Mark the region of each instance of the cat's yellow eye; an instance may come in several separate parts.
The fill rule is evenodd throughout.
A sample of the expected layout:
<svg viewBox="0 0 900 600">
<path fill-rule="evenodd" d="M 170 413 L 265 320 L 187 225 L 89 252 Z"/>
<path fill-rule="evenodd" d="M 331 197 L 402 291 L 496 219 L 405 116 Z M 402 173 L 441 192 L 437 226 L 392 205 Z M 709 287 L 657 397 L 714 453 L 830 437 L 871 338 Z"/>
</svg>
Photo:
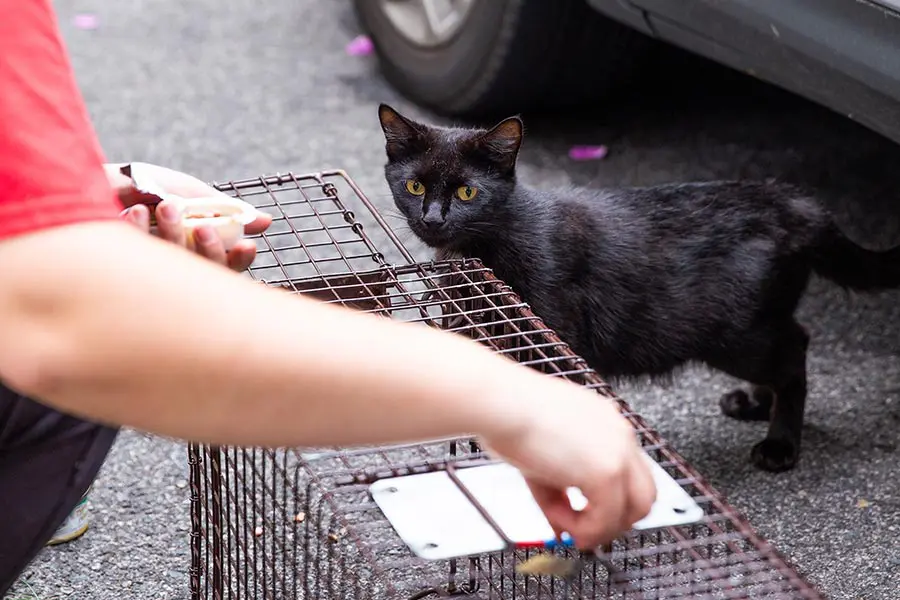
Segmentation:
<svg viewBox="0 0 900 600">
<path fill-rule="evenodd" d="M 420 182 L 416 180 L 407 180 L 406 184 L 406 188 L 408 192 L 414 195 L 419 196 L 424 195 L 425 191 L 425 186 Z"/>
<path fill-rule="evenodd" d="M 470 186 L 462 186 L 457 189 L 456 194 L 459 199 L 465 201 L 470 201 L 477 195 L 478 189 L 474 187 Z"/>
</svg>

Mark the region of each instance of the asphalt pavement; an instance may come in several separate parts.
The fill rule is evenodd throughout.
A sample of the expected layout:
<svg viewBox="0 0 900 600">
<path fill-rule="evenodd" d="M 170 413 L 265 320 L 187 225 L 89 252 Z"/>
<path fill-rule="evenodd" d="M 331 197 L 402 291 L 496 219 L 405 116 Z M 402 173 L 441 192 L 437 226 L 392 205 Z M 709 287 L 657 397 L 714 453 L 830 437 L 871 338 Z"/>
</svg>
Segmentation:
<svg viewBox="0 0 900 600">
<path fill-rule="evenodd" d="M 97 0 L 55 1 L 80 83 L 109 160 L 143 160 L 187 171 L 210 181 L 292 170 L 299 173 L 331 168 L 344 168 L 380 207 L 391 206 L 382 176 L 383 144 L 375 109 L 384 100 L 413 115 L 426 115 L 397 96 L 381 79 L 374 58 L 348 56 L 343 48 L 358 32 L 348 2 L 312 0 L 136 0 L 114 3 Z M 687 372 L 667 388 L 633 385 L 618 390 L 690 461 L 831 599 L 893 600 L 900 596 L 900 495 L 898 455 L 900 415 L 900 292 L 857 297 L 815 280 L 801 309 L 801 321 L 811 329 L 810 394 L 802 462 L 793 472 L 775 475 L 758 472 L 748 462 L 749 448 L 764 435 L 764 425 L 738 423 L 720 416 L 717 399 L 734 382 L 700 368 Z M 652 86 L 643 97 L 615 100 L 586 114 L 531 121 L 522 159 L 522 178 L 535 185 L 619 185 L 730 177 L 776 177 L 816 186 L 854 240 L 876 249 L 900 243 L 900 149 L 829 111 L 754 86 L 720 80 L 716 69 Z M 99 477 L 90 502 L 92 529 L 79 541 L 43 551 L 10 598 L 163 599 L 188 598 L 189 528 L 186 449 L 177 443 L 125 431 Z M 607 144 L 610 154 L 602 161 L 572 162 L 566 152 L 574 144 Z M 94 13 L 99 19 L 94 30 L 74 26 L 77 13 Z M 412 241 L 409 246 L 421 258 L 428 256 Z"/>
</svg>

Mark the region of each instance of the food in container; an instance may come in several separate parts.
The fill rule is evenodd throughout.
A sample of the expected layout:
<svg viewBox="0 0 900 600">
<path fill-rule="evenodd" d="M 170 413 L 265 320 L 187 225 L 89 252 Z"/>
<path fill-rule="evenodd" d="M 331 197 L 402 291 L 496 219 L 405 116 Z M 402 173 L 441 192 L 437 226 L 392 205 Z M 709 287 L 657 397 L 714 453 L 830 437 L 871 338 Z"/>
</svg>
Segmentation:
<svg viewBox="0 0 900 600">
<path fill-rule="evenodd" d="M 178 200 L 182 213 L 182 222 L 187 235 L 187 243 L 189 248 L 194 248 L 194 230 L 204 225 L 209 225 L 218 233 L 226 250 L 230 250 L 239 240 L 243 239 L 245 226 L 257 218 L 259 212 L 251 205 L 238 199 L 226 197 L 222 198 L 215 197 L 211 198 L 185 199 Z"/>
<path fill-rule="evenodd" d="M 155 200 L 147 205 L 150 210 L 150 233 L 157 234 L 157 225 L 155 211 L 157 202 L 165 200 L 173 202 L 180 210 L 187 239 L 187 246 L 192 250 L 195 246 L 194 231 L 201 226 L 209 225 L 217 232 L 222 241 L 226 251 L 232 249 L 236 243 L 244 237 L 244 228 L 261 215 L 257 209 L 245 201 L 222 194 L 207 197 L 187 198 L 165 192 L 152 178 L 142 163 L 130 163 L 122 172 L 131 178 L 137 190 Z"/>
</svg>

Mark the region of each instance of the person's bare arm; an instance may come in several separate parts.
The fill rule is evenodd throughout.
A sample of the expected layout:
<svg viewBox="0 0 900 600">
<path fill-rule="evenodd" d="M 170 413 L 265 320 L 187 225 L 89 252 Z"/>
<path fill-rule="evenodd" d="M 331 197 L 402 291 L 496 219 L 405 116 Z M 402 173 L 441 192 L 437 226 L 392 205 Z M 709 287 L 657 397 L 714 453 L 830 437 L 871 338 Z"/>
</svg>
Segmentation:
<svg viewBox="0 0 900 600">
<path fill-rule="evenodd" d="M 0 377 L 8 386 L 59 409 L 88 418 L 183 439 L 236 445 L 289 446 L 349 445 L 418 440 L 469 433 L 483 436 L 492 450 L 522 469 L 539 504 L 558 531 L 569 531 L 583 549 L 608 541 L 648 513 L 656 491 L 630 427 L 610 402 L 575 385 L 531 371 L 468 340 L 419 325 L 397 323 L 267 288 L 175 245 L 154 238 L 125 223 L 106 222 L 60 227 L 0 241 Z M 568 486 L 578 486 L 588 499 L 588 509 L 574 513 L 563 490 Z"/>
<path fill-rule="evenodd" d="M 262 287 L 178 248 L 117 223 L 75 225 L 0 242 L 0 330 L 5 340 L 16 340 L 0 346 L 0 374 L 9 385 L 59 408 L 94 419 L 127 425 L 170 436 L 242 444 L 339 444 L 428 437 L 516 423 L 515 397 L 511 392 L 508 404 L 479 397 L 493 379 L 518 367 L 464 340 L 414 325 L 404 326 Z M 516 373 L 525 384 L 534 381 Z"/>
</svg>

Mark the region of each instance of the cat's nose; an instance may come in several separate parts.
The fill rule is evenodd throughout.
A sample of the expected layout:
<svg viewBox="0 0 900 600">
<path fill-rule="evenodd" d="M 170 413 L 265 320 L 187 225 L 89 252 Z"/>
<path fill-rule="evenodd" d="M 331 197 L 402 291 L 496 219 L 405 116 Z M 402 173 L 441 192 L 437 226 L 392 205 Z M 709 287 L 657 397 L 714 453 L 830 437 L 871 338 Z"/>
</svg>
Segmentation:
<svg viewBox="0 0 900 600">
<path fill-rule="evenodd" d="M 422 219 L 422 224 L 428 232 L 433 233 L 439 231 L 443 226 L 445 222 L 443 219 L 434 219 L 426 217 Z"/>
</svg>

